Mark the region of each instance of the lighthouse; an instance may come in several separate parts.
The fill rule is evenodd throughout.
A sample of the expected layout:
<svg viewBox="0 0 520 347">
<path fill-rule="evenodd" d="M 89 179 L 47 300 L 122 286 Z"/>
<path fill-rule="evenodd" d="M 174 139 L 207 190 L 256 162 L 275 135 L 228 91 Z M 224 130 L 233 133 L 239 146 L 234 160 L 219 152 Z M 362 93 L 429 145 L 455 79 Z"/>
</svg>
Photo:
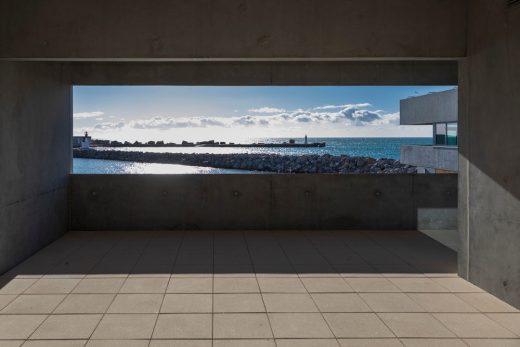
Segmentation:
<svg viewBox="0 0 520 347">
<path fill-rule="evenodd" d="M 304 143 L 307 144 L 308 144 L 308 139 L 306 134 L 304 138 Z"/>
</svg>

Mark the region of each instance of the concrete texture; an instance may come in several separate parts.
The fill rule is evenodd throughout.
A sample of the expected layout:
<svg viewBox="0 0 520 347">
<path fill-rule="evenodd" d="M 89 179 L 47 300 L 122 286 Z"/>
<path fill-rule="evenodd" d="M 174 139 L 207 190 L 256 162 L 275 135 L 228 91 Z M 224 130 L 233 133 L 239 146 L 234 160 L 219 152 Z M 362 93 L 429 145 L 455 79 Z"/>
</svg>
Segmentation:
<svg viewBox="0 0 520 347">
<path fill-rule="evenodd" d="M 410 145 L 402 145 L 400 151 L 400 161 L 405 164 L 416 166 L 446 170 L 454 172 L 458 172 L 458 162 L 459 158 L 458 147 L 454 146 L 432 146 Z"/>
<path fill-rule="evenodd" d="M 239 59 L 356 58 L 458 58 L 465 55 L 466 22 L 465 18 L 466 0 L 371 0 L 304 0 L 191 0 L 157 0 L 152 2 L 145 0 L 135 0 L 130 3 L 123 0 L 94 0 L 66 1 L 54 0 L 27 2 L 4 0 L 0 3 L 0 21 L 3 25 L 0 34 L 0 58 L 57 59 Z"/>
<path fill-rule="evenodd" d="M 458 118 L 458 89 L 453 89 L 447 91 L 432 93 L 426 95 L 400 100 L 400 125 L 415 125 L 452 122 L 457 122 Z"/>
<path fill-rule="evenodd" d="M 68 186 L 71 161 L 71 90 L 60 64 L 42 63 L 14 63 L 0 62 L 0 151 L 0 273 L 18 263 L 64 233 L 68 227 Z"/>
<path fill-rule="evenodd" d="M 507 7 L 504 1 L 475 0 L 468 3 L 468 56 L 461 66 L 460 103 L 460 163 L 459 178 L 460 196 L 459 200 L 461 244 L 459 255 L 460 274 L 467 279 L 513 305 L 520 307 L 520 179 L 520 148 L 518 144 L 520 99 L 517 94 L 520 89 L 520 67 L 517 63 L 520 59 L 520 8 L 516 6 Z"/>
<path fill-rule="evenodd" d="M 73 175 L 71 181 L 71 228 L 78 230 L 137 230 L 146 227 L 150 229 L 199 229 L 203 230 L 258 229 L 413 229 L 417 228 L 418 212 L 421 208 L 455 208 L 457 200 L 456 175 L 430 175 L 426 176 L 406 175 L 271 175 Z"/>
<path fill-rule="evenodd" d="M 59 346 L 220 346 L 285 347 L 304 346 L 321 347 L 336 346 L 515 346 L 520 342 L 519 311 L 457 276 L 456 253 L 416 231 L 329 231 L 261 231 L 129 231 L 71 232 L 1 277 L 0 302 L 0 345 Z"/>
<path fill-rule="evenodd" d="M 336 61 L 322 62 L 314 61 L 300 62 L 296 61 L 274 62 L 133 62 L 78 62 L 65 64 L 71 69 L 71 83 L 81 85 L 241 85 L 430 85 L 456 85 L 458 80 L 457 62 L 453 61 Z"/>
</svg>

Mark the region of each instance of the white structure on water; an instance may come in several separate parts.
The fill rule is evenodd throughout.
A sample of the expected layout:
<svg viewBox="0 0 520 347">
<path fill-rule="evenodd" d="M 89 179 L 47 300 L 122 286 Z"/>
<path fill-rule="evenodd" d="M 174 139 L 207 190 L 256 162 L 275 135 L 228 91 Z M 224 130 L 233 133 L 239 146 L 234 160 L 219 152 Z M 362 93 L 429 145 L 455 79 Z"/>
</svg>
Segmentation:
<svg viewBox="0 0 520 347">
<path fill-rule="evenodd" d="M 82 136 L 73 136 L 73 148 L 78 148 L 87 149 L 90 147 L 91 141 L 91 136 L 88 136 L 88 132 L 84 132 L 86 133 Z"/>
</svg>

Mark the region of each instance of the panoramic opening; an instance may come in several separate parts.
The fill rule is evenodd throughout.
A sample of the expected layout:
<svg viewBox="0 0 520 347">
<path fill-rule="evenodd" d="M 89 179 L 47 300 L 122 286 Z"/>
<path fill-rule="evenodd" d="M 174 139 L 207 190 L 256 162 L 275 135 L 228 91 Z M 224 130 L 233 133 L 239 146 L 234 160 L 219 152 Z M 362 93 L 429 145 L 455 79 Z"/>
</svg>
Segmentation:
<svg viewBox="0 0 520 347">
<path fill-rule="evenodd" d="M 456 172 L 456 168 L 435 167 L 436 163 L 421 163 L 421 159 L 429 159 L 427 153 L 417 152 L 413 149 L 440 145 L 457 146 L 457 119 L 442 122 L 437 119 L 422 122 L 404 121 L 400 104 L 402 100 L 415 102 L 423 96 L 455 89 L 444 86 L 386 86 L 364 87 L 342 86 L 301 86 L 295 87 L 261 86 L 75 86 L 73 91 L 74 123 L 73 139 L 74 155 L 73 174 L 177 174 L 198 173 L 203 174 L 308 173 L 355 174 Z M 407 118 L 420 117 L 424 112 L 408 112 Z"/>
</svg>

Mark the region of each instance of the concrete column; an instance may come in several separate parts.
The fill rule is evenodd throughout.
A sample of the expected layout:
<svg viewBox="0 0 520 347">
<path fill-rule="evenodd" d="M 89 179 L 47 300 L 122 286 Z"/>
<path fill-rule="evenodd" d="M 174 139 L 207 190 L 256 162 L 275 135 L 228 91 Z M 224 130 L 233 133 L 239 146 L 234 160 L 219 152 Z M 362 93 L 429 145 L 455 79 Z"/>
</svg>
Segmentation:
<svg viewBox="0 0 520 347">
<path fill-rule="evenodd" d="M 493 0 L 476 0 L 469 2 L 468 23 L 468 57 L 462 64 L 461 93 L 459 127 L 461 133 L 459 182 L 459 225 L 462 244 L 459 256 L 459 270 L 461 275 L 477 285 L 515 306 L 520 307 L 520 147 L 519 143 L 520 125 L 520 64 L 520 6 L 507 6 L 507 1 Z"/>
<path fill-rule="evenodd" d="M 72 120 L 71 89 L 61 65 L 54 63 L 26 63 L 0 62 L 0 273 L 4 272 L 64 233 L 68 227 L 68 184 L 71 165 L 71 144 Z"/>
</svg>

